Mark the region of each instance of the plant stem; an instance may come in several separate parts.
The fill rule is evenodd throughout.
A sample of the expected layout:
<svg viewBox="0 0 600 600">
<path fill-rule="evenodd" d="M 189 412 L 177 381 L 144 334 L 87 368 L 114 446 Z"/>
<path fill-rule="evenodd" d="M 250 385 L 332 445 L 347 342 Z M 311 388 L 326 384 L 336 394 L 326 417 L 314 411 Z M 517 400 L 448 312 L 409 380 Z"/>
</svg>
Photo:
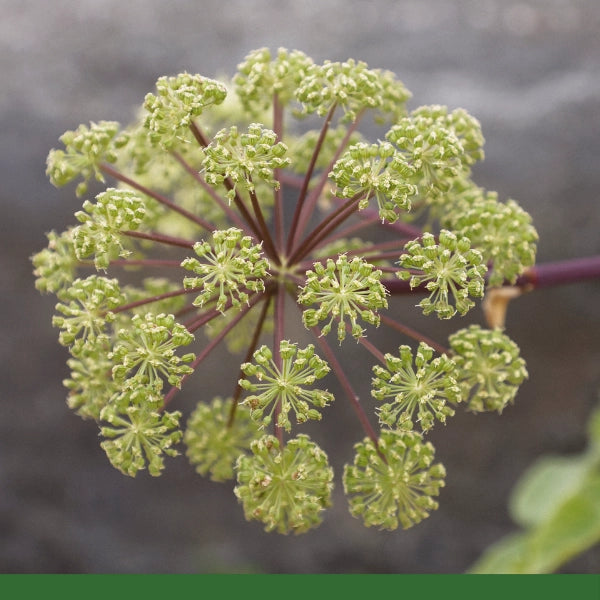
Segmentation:
<svg viewBox="0 0 600 600">
<path fill-rule="evenodd" d="M 209 231 L 213 231 L 215 228 L 212 224 L 177 205 L 164 196 L 142 185 L 121 173 L 108 164 L 104 163 L 99 167 L 102 172 L 156 200 L 160 203 L 183 216 L 192 222 Z"/>
<path fill-rule="evenodd" d="M 282 359 L 280 349 L 280 344 L 284 337 L 285 315 L 285 293 L 284 284 L 280 283 L 277 288 L 276 295 L 274 319 L 274 344 L 273 353 L 274 363 L 279 373 L 282 373 Z M 284 444 L 283 433 L 283 428 L 278 425 L 278 421 L 281 410 L 281 400 L 275 405 L 274 418 L 275 434 L 279 441 L 281 450 Z"/>
<path fill-rule="evenodd" d="M 316 162 L 322 147 L 331 121 L 337 106 L 335 101 L 330 108 L 327 114 L 324 122 L 307 170 L 304 179 L 302 187 L 300 191 L 288 237 L 286 253 L 290 253 L 295 242 L 296 234 L 304 204 Z"/>
<path fill-rule="evenodd" d="M 272 300 L 272 293 L 269 293 L 266 298 L 265 302 L 262 309 L 246 354 L 243 363 L 250 362 L 255 351 L 263 328 L 267 313 Z M 227 427 L 230 428 L 233 424 L 237 407 L 239 403 L 239 399 L 241 395 L 242 389 L 239 381 L 247 377 L 241 369 L 240 370 L 238 377 L 232 399 L 232 404 L 228 420 Z"/>
<path fill-rule="evenodd" d="M 184 248 L 193 249 L 194 246 L 194 242 L 180 238 L 165 235 L 156 233 L 147 233 L 136 231 L 121 231 L 122 234 L 131 237 L 148 240 L 155 242 Z"/>
<path fill-rule="evenodd" d="M 290 265 L 305 257 L 312 249 L 332 231 L 355 212 L 362 197 L 362 193 L 360 193 L 349 199 L 335 211 L 326 217 L 303 241 L 297 248 L 290 259 Z"/>
<path fill-rule="evenodd" d="M 572 283 L 577 283 L 592 279 L 600 279 L 600 255 L 584 257 L 553 262 L 536 265 L 526 270 L 517 280 L 516 285 L 525 288 L 531 287 L 535 289 L 559 285 L 564 285 Z"/>
<path fill-rule="evenodd" d="M 225 213 L 234 223 L 248 234 L 250 234 L 250 230 L 244 221 L 231 209 L 226 200 L 219 195 L 213 187 L 208 184 L 198 171 L 193 168 L 179 153 L 174 152 L 172 153 L 175 158 L 184 168 L 201 186 L 221 208 Z"/>
<path fill-rule="evenodd" d="M 448 349 L 422 334 L 411 328 L 403 324 L 396 321 L 385 315 L 380 315 L 381 321 L 391 328 L 419 342 L 424 342 L 441 354 L 449 354 L 450 352 Z"/>
<path fill-rule="evenodd" d="M 281 184 L 281 170 L 276 168 L 274 171 L 274 178 L 277 183 L 274 193 L 274 211 L 275 233 L 275 242 L 278 249 L 282 251 L 284 243 L 283 241 L 284 229 L 283 196 L 283 192 Z M 276 135 L 276 142 L 282 141 L 283 137 L 283 106 L 279 100 L 278 92 L 274 92 L 273 97 L 273 130 Z"/>
<path fill-rule="evenodd" d="M 230 332 L 258 301 L 265 297 L 261 294 L 257 294 L 250 299 L 248 304 L 243 307 L 240 311 L 204 349 L 195 359 L 190 366 L 194 371 L 198 366 L 223 339 Z M 165 396 L 162 408 L 163 409 L 170 403 L 174 396 L 180 389 L 183 384 L 194 372 L 184 375 L 181 379 L 179 387 L 173 386 Z M 218 310 L 216 312 L 220 314 Z"/>
<path fill-rule="evenodd" d="M 192 289 L 188 290 L 184 289 L 169 292 L 158 295 L 153 296 L 140 300 L 121 305 L 109 311 L 113 313 L 118 313 L 147 304 L 159 301 L 164 299 L 178 296 L 195 292 L 196 290 Z"/>
<path fill-rule="evenodd" d="M 272 238 L 265 220 L 257 198 L 254 189 L 250 189 L 249 193 L 252 205 L 258 224 L 262 238 L 265 244 L 265 249 L 267 253 L 273 260 L 276 264 L 280 264 L 280 259 L 276 249 L 273 243 Z"/>
</svg>

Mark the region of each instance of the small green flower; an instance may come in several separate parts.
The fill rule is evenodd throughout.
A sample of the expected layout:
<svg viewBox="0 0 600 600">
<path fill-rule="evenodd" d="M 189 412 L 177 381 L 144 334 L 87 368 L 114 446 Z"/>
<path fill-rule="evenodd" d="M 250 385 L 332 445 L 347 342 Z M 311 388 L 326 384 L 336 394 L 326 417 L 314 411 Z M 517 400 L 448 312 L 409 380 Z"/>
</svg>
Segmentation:
<svg viewBox="0 0 600 600">
<path fill-rule="evenodd" d="M 350 147 L 335 164 L 330 176 L 337 186 L 336 195 L 342 198 L 352 198 L 358 195 L 363 197 L 359 205 L 359 209 L 367 208 L 370 197 L 374 196 L 377 202 L 381 219 L 393 223 L 399 218 L 398 210 L 410 211 L 411 205 L 410 196 L 416 195 L 417 187 L 408 182 L 414 172 L 411 166 L 403 161 L 400 155 L 388 141 L 375 144 L 358 143 Z"/>
<path fill-rule="evenodd" d="M 528 376 L 525 361 L 521 358 L 518 346 L 499 329 L 491 330 L 484 329 L 477 325 L 472 325 L 449 336 L 450 347 L 454 353 L 453 359 L 457 366 L 458 382 L 463 391 L 463 397 L 468 403 L 468 409 L 474 412 L 493 411 L 501 413 L 506 405 L 513 402 L 520 385 Z"/>
<path fill-rule="evenodd" d="M 460 142 L 462 149 L 462 162 L 467 165 L 471 165 L 479 161 L 483 160 L 484 156 L 483 148 L 485 141 L 481 131 L 481 126 L 478 120 L 463 109 L 459 108 L 449 112 L 448 107 L 441 105 L 420 106 L 411 113 L 412 116 L 427 119 L 431 122 L 452 132 Z"/>
<path fill-rule="evenodd" d="M 321 523 L 323 510 L 331 505 L 331 494 L 333 487 L 333 471 L 329 465 L 327 454 L 305 435 L 300 435 L 289 441 L 281 450 L 278 441 L 274 436 L 267 435 L 251 443 L 252 456 L 242 454 L 236 463 L 237 483 L 234 491 L 242 505 L 247 520 L 258 520 L 265 524 L 265 530 L 269 532 L 275 530 L 283 534 L 293 532 L 297 534 L 305 532 Z"/>
<path fill-rule="evenodd" d="M 107 356 L 104 345 L 94 345 L 86 344 L 78 349 L 77 355 L 68 360 L 67 364 L 71 371 L 70 376 L 63 380 L 63 384 L 69 391 L 67 398 L 67 405 L 83 419 L 99 420 L 101 410 L 108 404 L 110 400 L 120 389 L 119 384 L 112 379 L 111 371 L 114 364 Z"/>
<path fill-rule="evenodd" d="M 356 454 L 353 465 L 345 465 L 343 477 L 344 490 L 349 499 L 349 509 L 352 515 L 363 520 L 365 526 L 391 530 L 397 529 L 399 525 L 406 530 L 428 517 L 430 512 L 438 508 L 438 503 L 432 498 L 439 495 L 440 488 L 444 486 L 445 470 L 441 463 L 432 465 L 435 450 L 430 442 L 424 443 L 421 435 L 415 432 L 382 430 L 377 446 L 368 438 L 355 445 Z"/>
<path fill-rule="evenodd" d="M 222 103 L 228 93 L 225 86 L 218 81 L 198 75 L 192 75 L 188 73 L 182 73 L 173 77 L 160 77 L 156 83 L 156 95 L 150 93 L 145 96 L 144 107 L 148 114 L 145 118 L 144 125 L 148 131 L 149 138 L 152 144 L 159 144 L 164 150 L 169 150 L 179 142 L 189 141 L 188 129 L 194 118 L 199 116 L 206 107 Z"/>
<path fill-rule="evenodd" d="M 180 412 L 164 412 L 160 413 L 145 406 L 131 404 L 125 408 L 110 404 L 102 409 L 100 417 L 105 424 L 101 426 L 101 434 L 105 439 L 101 444 L 112 465 L 124 474 L 135 478 L 138 471 L 148 468 L 150 475 L 159 476 L 164 466 L 164 455 L 176 457 L 179 453 L 173 446 L 181 440 L 182 433 L 179 427 Z"/>
<path fill-rule="evenodd" d="M 311 114 L 316 112 L 319 116 L 325 116 L 333 105 L 340 106 L 344 112 L 343 121 L 354 121 L 359 113 L 368 108 L 383 108 L 383 100 L 381 94 L 383 87 L 380 80 L 384 78 L 386 89 L 390 90 L 389 76 L 382 72 L 368 69 L 366 62 L 350 60 L 341 63 L 326 61 L 321 65 L 314 64 L 309 67 L 306 75 L 298 87 L 296 93 L 297 98 L 303 105 L 303 114 Z"/>
<path fill-rule="evenodd" d="M 289 51 L 283 48 L 278 49 L 276 57 L 272 57 L 270 50 L 266 47 L 250 52 L 238 66 L 238 70 L 233 80 L 238 95 L 245 109 L 252 115 L 257 115 L 271 107 L 274 94 L 277 94 L 278 101 L 281 106 L 286 106 L 294 99 L 297 86 L 305 76 L 307 68 L 314 63 L 307 55 L 300 51 Z"/>
<path fill-rule="evenodd" d="M 246 133 L 240 133 L 236 126 L 220 130 L 214 137 L 210 145 L 205 148 L 205 156 L 203 162 L 205 178 L 208 183 L 215 186 L 221 184 L 226 180 L 231 181 L 233 188 L 227 192 L 227 196 L 231 201 L 234 197 L 238 186 L 253 193 L 255 189 L 254 179 L 260 179 L 275 189 L 279 188 L 279 183 L 274 177 L 274 169 L 284 168 L 290 164 L 290 159 L 284 156 L 287 151 L 287 146 L 282 142 L 277 142 L 277 135 L 271 130 L 264 128 L 261 124 L 251 123 Z"/>
<path fill-rule="evenodd" d="M 70 287 L 63 293 L 62 298 L 66 301 L 56 304 L 56 310 L 62 314 L 53 316 L 52 325 L 63 330 L 59 335 L 59 341 L 62 345 L 69 346 L 74 344 L 76 348 L 80 348 L 84 343 L 94 343 L 98 337 L 106 337 L 104 333 L 105 325 L 115 319 L 111 310 L 124 302 L 124 296 L 120 289 L 118 280 L 91 275 L 85 279 L 76 279 Z"/>
<path fill-rule="evenodd" d="M 330 370 L 326 362 L 316 355 L 312 344 L 303 349 L 298 349 L 296 345 L 284 340 L 280 344 L 280 352 L 282 363 L 280 369 L 274 362 L 271 350 L 267 346 L 263 346 L 253 353 L 253 363 L 242 363 L 241 368 L 246 377 L 253 377 L 257 382 L 242 378 L 239 383 L 242 388 L 252 393 L 243 400 L 243 404 L 250 408 L 252 419 L 260 421 L 264 427 L 271 422 L 277 407 L 280 407 L 276 425 L 288 431 L 292 430 L 288 414 L 292 409 L 299 424 L 310 420 L 321 420 L 321 414 L 319 410 L 333 401 L 333 394 L 320 389 L 308 389 L 316 380 L 324 377 Z"/>
<path fill-rule="evenodd" d="M 138 314 L 133 316 L 128 327 L 119 329 L 117 333 L 117 342 L 108 357 L 114 361 L 113 376 L 116 381 L 129 384 L 136 388 L 139 384 L 162 387 L 161 374 L 171 385 L 179 386 L 183 376 L 192 373 L 193 369 L 183 363 L 192 361 L 195 357 L 192 352 L 180 357 L 175 354 L 176 348 L 192 343 L 194 336 L 184 326 L 176 322 L 174 315 L 161 313 L 157 315 L 148 313 L 143 316 Z"/>
<path fill-rule="evenodd" d="M 471 248 L 471 241 L 465 237 L 458 238 L 454 233 L 443 229 L 439 235 L 439 244 L 431 233 L 425 233 L 420 240 L 412 240 L 405 245 L 406 253 L 400 256 L 399 265 L 412 271 L 398 271 L 397 276 L 404 280 L 410 280 L 411 289 L 425 283 L 425 287 L 432 294 L 418 304 L 426 315 L 436 312 L 440 319 L 449 319 L 458 311 L 462 316 L 475 305 L 469 297 L 482 297 L 484 292 L 484 275 L 487 269 L 480 252 Z M 449 296 L 453 297 L 455 306 L 450 305 Z M 422 276 L 414 272 L 421 271 Z"/>
<path fill-rule="evenodd" d="M 242 302 L 248 302 L 248 291 L 260 292 L 264 290 L 263 278 L 268 274 L 269 262 L 262 257 L 262 249 L 260 245 L 254 244 L 249 236 L 244 236 L 241 230 L 235 228 L 213 231 L 213 244 L 204 241 L 194 244 L 194 250 L 199 257 L 207 262 L 201 262 L 195 258 L 188 257 L 181 263 L 182 267 L 197 274 L 197 277 L 186 277 L 183 281 L 185 289 L 198 289 L 202 292 L 194 299 L 194 305 L 201 306 L 217 294 L 217 310 L 224 312 L 228 300 L 238 308 Z"/>
<path fill-rule="evenodd" d="M 217 396 L 210 404 L 199 402 L 187 421 L 187 426 L 184 436 L 184 441 L 187 447 L 187 456 L 199 474 L 205 476 L 209 474 L 211 480 L 222 482 L 234 478 L 234 466 L 238 457 L 250 449 L 251 442 L 259 436 L 259 428 L 251 418 L 249 409 L 242 405 L 236 405 L 234 422 L 229 422 L 232 409 L 232 399 L 223 400 Z"/>
<path fill-rule="evenodd" d="M 144 219 L 146 213 L 145 201 L 134 192 L 128 190 L 110 188 L 97 195 L 95 204 L 86 200 L 83 205 L 83 211 L 76 212 L 75 216 L 82 225 L 75 228 L 73 232 L 73 240 L 76 256 L 81 260 L 94 254 L 94 263 L 97 269 L 107 269 L 111 259 L 118 257 L 127 257 L 132 253 L 124 245 L 123 232 L 137 230 Z"/>
<path fill-rule="evenodd" d="M 459 235 L 470 239 L 474 247 L 481 251 L 485 262 L 492 265 L 488 281 L 490 286 L 500 286 L 505 280 L 514 284 L 521 273 L 535 263 L 538 235 L 536 230 L 531 223 L 531 216 L 513 200 L 502 203 L 498 201 L 494 194 L 482 195 L 481 198 L 469 204 L 465 202 L 457 206 L 457 210 L 452 212 L 452 229 Z"/>
<path fill-rule="evenodd" d="M 306 271 L 306 284 L 301 289 L 298 299 L 299 304 L 309 305 L 315 303 L 319 304 L 319 309 L 308 309 L 303 312 L 303 322 L 307 328 L 318 326 L 319 322 L 329 318 L 328 322 L 322 329 L 322 334 L 326 335 L 331 331 L 333 320 L 338 320 L 337 335 L 340 344 L 346 337 L 346 319 L 350 320 L 352 336 L 356 339 L 364 336 L 364 330 L 358 323 L 358 318 L 372 325 L 378 326 L 380 319 L 376 311 L 380 308 L 387 308 L 386 289 L 381 282 L 382 272 L 359 257 L 355 257 L 351 260 L 343 253 L 336 261 L 329 259 L 326 264 L 314 263 L 314 271 L 310 270 Z"/>
<path fill-rule="evenodd" d="M 59 295 L 64 288 L 70 286 L 75 277 L 78 261 L 74 250 L 72 238 L 72 229 L 69 229 L 59 235 L 55 231 L 47 232 L 48 246 L 30 258 L 34 267 L 35 286 L 41 293 L 53 293 Z"/>
<path fill-rule="evenodd" d="M 460 390 L 455 379 L 456 367 L 452 360 L 445 355 L 432 359 L 433 349 L 423 342 L 420 343 L 413 362 L 413 355 L 410 347 L 405 345 L 399 347 L 399 356 L 385 354 L 386 368 L 377 365 L 373 367 L 374 374 L 372 396 L 380 401 L 391 399 L 391 401 L 381 406 L 378 411 L 380 423 L 391 428 L 412 429 L 415 411 L 422 431 L 426 432 L 433 426 L 435 418 L 445 424 L 447 417 L 454 415 L 454 410 L 448 406 L 448 402 L 455 403 L 460 401 Z"/>
<path fill-rule="evenodd" d="M 460 141 L 452 130 L 444 126 L 438 121 L 422 114 L 425 107 L 421 107 L 421 113 L 415 111 L 409 116 L 401 119 L 386 133 L 386 138 L 396 149 L 403 158 L 405 163 L 412 167 L 414 174 L 410 179 L 410 183 L 417 185 L 421 196 L 427 198 L 431 196 L 435 198 L 448 190 L 452 179 L 464 171 L 466 162 L 464 151 Z"/>
<path fill-rule="evenodd" d="M 91 122 L 89 127 L 81 124 L 76 131 L 67 131 L 58 139 L 65 145 L 65 150 L 55 149 L 51 150 L 47 158 L 47 167 L 46 172 L 52 184 L 58 187 L 63 186 L 80 176 L 85 180 L 77 186 L 76 193 L 79 198 L 87 192 L 87 183 L 93 176 L 96 180 L 104 182 L 104 177 L 98 166 L 103 162 L 115 163 L 117 156 L 116 150 L 127 143 L 128 137 L 124 134 L 118 135 L 120 126 L 116 121 L 101 121 L 97 123 Z"/>
</svg>

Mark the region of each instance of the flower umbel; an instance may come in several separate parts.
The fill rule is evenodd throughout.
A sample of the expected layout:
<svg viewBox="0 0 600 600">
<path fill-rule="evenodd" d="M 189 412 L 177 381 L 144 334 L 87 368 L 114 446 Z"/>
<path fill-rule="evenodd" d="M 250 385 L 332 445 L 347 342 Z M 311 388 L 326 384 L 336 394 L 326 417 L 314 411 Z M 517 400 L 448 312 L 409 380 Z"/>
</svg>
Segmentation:
<svg viewBox="0 0 600 600">
<path fill-rule="evenodd" d="M 380 401 L 391 399 L 378 409 L 381 424 L 390 428 L 412 429 L 415 411 L 419 425 L 423 432 L 430 430 L 436 419 L 443 423 L 454 414 L 454 410 L 447 404 L 461 401 L 460 390 L 456 382 L 455 363 L 445 355 L 433 359 L 433 349 L 421 341 L 416 352 L 413 366 L 413 355 L 410 347 L 405 345 L 399 347 L 399 356 L 385 354 L 386 368 L 378 365 L 373 367 L 372 396 Z"/>
<path fill-rule="evenodd" d="M 306 309 L 303 313 L 303 321 L 306 327 L 314 327 L 324 320 L 329 319 L 322 329 L 322 335 L 327 335 L 331 330 L 333 323 L 337 320 L 337 338 L 341 342 L 346 338 L 346 318 L 350 321 L 351 334 L 356 339 L 364 336 L 364 330 L 358 323 L 359 318 L 368 323 L 377 326 L 379 325 L 378 309 L 387 307 L 386 290 L 381 281 L 382 272 L 357 256 L 348 261 L 347 255 L 341 254 L 336 261 L 329 259 L 325 264 L 315 263 L 312 270 L 306 271 L 306 283 L 302 288 L 298 297 L 298 302 L 304 305 L 318 303 L 319 309 Z"/>
<path fill-rule="evenodd" d="M 300 434 L 281 448 L 278 439 L 267 434 L 251 444 L 252 456 L 240 455 L 236 467 L 238 483 L 234 491 L 244 508 L 244 512 L 247 520 L 258 520 L 264 523 L 266 531 L 276 530 L 280 533 L 302 533 L 320 524 L 323 510 L 331 505 L 331 494 L 333 487 L 333 471 L 329 465 L 327 455 L 308 436 Z"/>
<path fill-rule="evenodd" d="M 418 296 L 423 313 L 445 319 L 466 314 L 491 286 L 511 285 L 511 294 L 492 289 L 487 298 L 517 297 L 541 272 L 533 273 L 537 236 L 529 215 L 512 200 L 503 203 L 472 181 L 472 165 L 484 158 L 481 124 L 464 110 L 431 105 L 406 110 L 411 94 L 394 74 L 355 60 L 317 63 L 298 50 L 260 48 L 247 54 L 233 76 L 217 80 L 189 73 L 160 77 L 129 127 L 108 120 L 81 126 L 59 138 L 64 148 L 49 152 L 46 172 L 57 187 L 79 179 L 76 195 L 85 194 L 90 179 L 112 182 L 74 213 L 74 224 L 61 233 L 47 233 L 48 247 L 32 256 L 36 289 L 58 297 L 53 323 L 68 351 L 67 403 L 80 417 L 97 422 L 110 463 L 132 477 L 144 468 L 158 476 L 182 439 L 188 459 L 198 473 L 219 482 L 237 477 L 235 491 L 247 519 L 262 522 L 267 531 L 302 533 L 318 525 L 330 501 L 334 477 L 325 452 L 295 428 L 321 427 L 334 397 L 320 380 L 331 374 L 366 436 L 342 475 L 351 513 L 369 526 L 391 529 L 412 526 L 428 516 L 444 483 L 444 467 L 433 463 L 434 447 L 425 437 L 437 421 L 447 424 L 461 401 L 472 411 L 501 410 L 512 401 L 527 372 L 516 345 L 501 331 L 468 326 L 449 337 L 449 349 L 406 322 L 412 311 L 401 309 L 398 295 Z M 371 377 L 373 404 L 360 402 L 355 385 L 361 385 Z M 362 126 L 367 114 L 384 130 L 373 140 Z M 233 358 L 214 358 L 221 345 Z M 481 303 L 490 322 L 492 300 Z M 348 334 L 358 343 L 341 349 Z M 208 382 L 223 389 L 209 395 Z M 322 438 L 334 446 L 336 438 L 325 433 Z M 185 413 L 185 434 L 178 424 Z"/>
<path fill-rule="evenodd" d="M 310 345 L 303 349 L 298 349 L 296 345 L 284 340 L 280 344 L 281 368 L 275 364 L 271 350 L 267 346 L 263 346 L 254 353 L 253 362 L 242 364 L 241 368 L 245 376 L 255 378 L 255 382 L 248 379 L 240 379 L 239 386 L 253 394 L 244 397 L 243 404 L 250 408 L 252 418 L 264 426 L 268 425 L 276 414 L 277 426 L 291 431 L 291 423 L 288 416 L 290 409 L 294 411 L 298 423 L 303 423 L 309 420 L 320 420 L 322 416 L 319 410 L 332 402 L 334 398 L 330 392 L 319 389 L 308 389 L 316 380 L 324 377 L 330 370 L 326 362 L 314 353 L 314 346 Z"/>
<path fill-rule="evenodd" d="M 434 449 L 431 443 L 424 441 L 417 432 L 382 430 L 376 446 L 372 440 L 367 438 L 362 442 L 355 445 L 356 454 L 353 465 L 346 465 L 343 477 L 345 491 L 349 498 L 350 511 L 353 516 L 361 518 L 367 527 L 375 526 L 382 529 L 393 530 L 400 526 L 406 530 L 429 516 L 430 512 L 438 508 L 438 502 L 433 498 L 439 495 L 440 488 L 444 486 L 445 470 L 441 463 L 433 464 Z"/>
<path fill-rule="evenodd" d="M 183 281 L 185 289 L 197 289 L 201 292 L 194 300 L 194 306 L 202 306 L 209 300 L 216 298 L 218 311 L 224 312 L 228 300 L 234 306 L 239 306 L 241 302 L 247 302 L 249 297 L 248 291 L 257 292 L 264 291 L 263 278 L 267 275 L 268 261 L 262 257 L 261 245 L 253 244 L 251 236 L 243 236 L 242 231 L 236 228 L 225 230 L 213 232 L 213 246 L 206 242 L 198 242 L 193 246 L 197 256 L 206 262 L 201 262 L 195 258 L 187 258 L 181 263 L 182 267 L 197 274 L 197 277 L 186 277 Z"/>
<path fill-rule="evenodd" d="M 449 230 L 442 230 L 439 235 L 439 244 L 431 233 L 424 233 L 420 241 L 415 240 L 407 243 L 405 247 L 406 253 L 401 255 L 399 265 L 411 271 L 400 271 L 396 274 L 402 279 L 410 281 L 410 286 L 414 288 L 422 284 L 431 292 L 430 296 L 419 303 L 425 315 L 435 312 L 440 319 L 449 319 L 458 312 L 463 315 L 475 305 L 470 297 L 482 297 L 484 292 L 484 275 L 487 269 L 483 262 L 482 255 L 478 250 L 471 248 L 470 240 L 465 237 L 459 238 Z M 454 300 L 455 307 L 450 302 L 450 295 Z"/>
</svg>

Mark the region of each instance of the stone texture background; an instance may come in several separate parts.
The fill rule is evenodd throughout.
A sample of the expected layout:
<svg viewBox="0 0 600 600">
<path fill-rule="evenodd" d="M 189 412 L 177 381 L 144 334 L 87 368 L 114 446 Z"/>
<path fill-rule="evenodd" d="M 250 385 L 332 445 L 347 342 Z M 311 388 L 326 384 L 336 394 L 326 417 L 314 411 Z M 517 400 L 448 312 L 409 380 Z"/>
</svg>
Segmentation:
<svg viewBox="0 0 600 600">
<path fill-rule="evenodd" d="M 78 204 L 71 191 L 55 190 L 44 177 L 45 157 L 63 131 L 90 120 L 111 119 L 127 122 L 158 76 L 186 70 L 203 74 L 230 73 L 249 50 L 263 46 L 297 48 L 318 60 L 355 58 L 396 72 L 414 94 L 411 107 L 431 102 L 464 107 L 481 120 L 486 138 L 486 160 L 475 172 L 480 184 L 520 201 L 533 217 L 540 234 L 539 261 L 590 255 L 600 252 L 598 196 L 600 173 L 600 5 L 594 0 L 302 0 L 175 0 L 169 3 L 156 0 L 0 0 L 0 203 L 0 289 L 3 297 L 0 313 L 0 572 L 257 572 L 280 573 L 331 572 L 462 573 L 486 546 L 513 529 L 506 508 L 507 494 L 526 466 L 540 454 L 578 452 L 584 445 L 583 427 L 600 390 L 600 290 L 597 282 L 562 287 L 527 295 L 510 306 L 507 332 L 520 344 L 531 374 L 514 405 L 501 416 L 460 414 L 433 434 L 438 457 L 447 467 L 448 479 L 439 510 L 412 531 L 387 533 L 366 529 L 347 513 L 339 479 L 333 505 L 320 528 L 297 538 L 264 533 L 257 523 L 246 523 L 229 487 L 198 478 L 183 458 L 170 461 L 163 477 L 127 479 L 111 468 L 98 444 L 96 427 L 70 414 L 64 400 L 65 355 L 50 324 L 54 300 L 35 293 L 28 256 L 45 246 L 45 231 L 67 227 Z M 361 434 L 341 397 L 328 419 L 334 430 L 316 429 L 314 434 L 329 452 L 338 473 Z M 598 572 L 598 547 L 565 567 L 564 572 Z M 216 386 L 219 377 L 217 357 L 213 377 L 205 386 Z M 346 360 L 359 363 L 361 356 L 349 350 Z M 418 321 L 432 332 L 438 324 Z M 467 318 L 482 322 L 481 313 Z M 368 398 L 367 384 L 359 392 Z"/>
</svg>

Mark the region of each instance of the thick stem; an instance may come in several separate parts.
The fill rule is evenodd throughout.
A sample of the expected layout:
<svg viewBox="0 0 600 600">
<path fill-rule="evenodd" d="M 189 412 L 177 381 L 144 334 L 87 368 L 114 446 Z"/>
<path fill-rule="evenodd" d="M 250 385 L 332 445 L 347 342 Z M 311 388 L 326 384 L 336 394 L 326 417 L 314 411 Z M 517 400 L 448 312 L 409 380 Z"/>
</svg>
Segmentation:
<svg viewBox="0 0 600 600">
<path fill-rule="evenodd" d="M 163 205 L 180 214 L 192 222 L 209 231 L 213 231 L 215 228 L 212 224 L 177 205 L 164 196 L 142 185 L 121 173 L 108 164 L 104 163 L 99 167 L 102 172 L 131 187 L 156 200 Z"/>
<path fill-rule="evenodd" d="M 578 258 L 536 265 L 526 270 L 518 279 L 516 283 L 517 286 L 526 288 L 531 287 L 535 289 L 559 285 L 564 285 L 572 283 L 577 283 L 593 279 L 600 279 L 600 255 Z"/>
</svg>

